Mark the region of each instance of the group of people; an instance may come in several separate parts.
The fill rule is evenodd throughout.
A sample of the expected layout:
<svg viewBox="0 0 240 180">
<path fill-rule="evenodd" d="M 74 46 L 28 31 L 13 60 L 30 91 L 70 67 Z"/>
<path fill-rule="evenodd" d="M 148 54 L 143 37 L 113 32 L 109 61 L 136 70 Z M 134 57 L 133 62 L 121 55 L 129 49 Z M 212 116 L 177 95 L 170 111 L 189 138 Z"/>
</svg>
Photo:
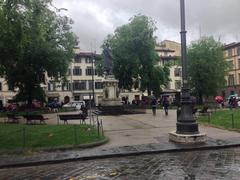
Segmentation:
<svg viewBox="0 0 240 180">
<path fill-rule="evenodd" d="M 163 96 L 162 101 L 162 105 L 166 116 L 167 114 L 168 116 L 168 109 L 170 104 L 169 101 L 169 97 L 167 96 Z M 152 111 L 154 116 L 156 115 L 156 111 L 158 103 L 158 102 L 156 98 L 153 98 L 151 102 Z"/>
</svg>

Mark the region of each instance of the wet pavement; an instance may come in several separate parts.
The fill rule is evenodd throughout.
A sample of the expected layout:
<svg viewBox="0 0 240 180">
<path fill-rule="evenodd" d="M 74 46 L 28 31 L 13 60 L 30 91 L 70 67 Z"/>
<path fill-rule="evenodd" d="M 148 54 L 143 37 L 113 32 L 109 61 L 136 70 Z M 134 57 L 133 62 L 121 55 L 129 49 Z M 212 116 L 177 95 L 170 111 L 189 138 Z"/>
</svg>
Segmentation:
<svg viewBox="0 0 240 180">
<path fill-rule="evenodd" d="M 232 179 L 238 180 L 240 176 L 240 148 L 228 148 L 230 149 L 213 150 L 182 152 L 166 153 L 146 155 L 136 156 L 129 156 L 118 158 L 111 158 L 91 160 L 57 164 L 21 168 L 1 169 L 0 172 L 0 179 L 5 179 L 9 180 L 14 179 L 56 179 L 67 180 L 71 179 L 82 180 L 94 179 L 103 180 L 111 179 L 118 180 L 153 180 L 157 179 L 164 180 L 193 180 L 202 179 L 206 180 L 219 179 Z"/>
<path fill-rule="evenodd" d="M 29 155 L 0 155 L 0 179 L 69 179 L 73 177 L 77 179 L 156 179 L 240 179 L 240 147 L 240 133 L 207 126 L 200 126 L 200 131 L 207 134 L 207 141 L 205 144 L 189 145 L 182 145 L 169 142 L 168 133 L 175 130 L 176 126 L 176 111 L 172 110 L 169 112 L 169 116 L 165 116 L 161 109 L 157 111 L 157 116 L 153 116 L 148 109 L 147 114 L 142 114 L 115 116 L 103 116 L 98 118 L 103 120 L 105 134 L 110 140 L 107 144 L 97 147 L 85 149 L 76 149 L 60 151 L 43 152 L 33 153 Z M 52 114 L 49 123 L 56 124 L 56 115 Z M 220 148 L 232 147 L 228 149 L 220 149 Z"/>
</svg>

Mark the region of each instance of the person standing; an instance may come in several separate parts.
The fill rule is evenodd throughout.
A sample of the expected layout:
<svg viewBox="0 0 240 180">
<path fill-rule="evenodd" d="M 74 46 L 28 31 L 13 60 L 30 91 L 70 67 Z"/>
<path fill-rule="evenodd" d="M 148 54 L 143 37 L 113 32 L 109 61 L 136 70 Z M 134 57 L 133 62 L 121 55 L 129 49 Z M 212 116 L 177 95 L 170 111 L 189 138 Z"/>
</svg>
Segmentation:
<svg viewBox="0 0 240 180">
<path fill-rule="evenodd" d="M 169 100 L 167 96 L 164 96 L 163 101 L 163 105 L 165 113 L 165 115 L 169 115 L 168 114 Z"/>
<path fill-rule="evenodd" d="M 154 117 L 156 115 L 157 101 L 155 97 L 154 100 L 153 98 L 151 103 L 152 109 L 152 110 Z"/>
</svg>

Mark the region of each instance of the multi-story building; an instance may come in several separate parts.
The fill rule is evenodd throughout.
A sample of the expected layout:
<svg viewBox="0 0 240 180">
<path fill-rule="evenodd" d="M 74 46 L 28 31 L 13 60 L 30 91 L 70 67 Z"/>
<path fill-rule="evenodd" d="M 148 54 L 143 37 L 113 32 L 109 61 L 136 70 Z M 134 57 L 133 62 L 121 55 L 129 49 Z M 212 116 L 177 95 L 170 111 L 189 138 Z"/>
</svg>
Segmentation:
<svg viewBox="0 0 240 180">
<path fill-rule="evenodd" d="M 42 85 L 46 93 L 47 100 L 56 100 L 60 102 L 77 101 L 81 100 L 88 101 L 93 98 L 93 90 L 96 104 L 100 101 L 103 95 L 103 82 L 104 78 L 97 75 L 96 70 L 96 62 L 98 58 L 94 58 L 101 55 L 93 53 L 87 52 L 83 52 L 79 50 L 81 49 L 76 49 L 74 58 L 69 65 L 68 72 L 66 77 L 66 81 L 57 81 L 54 79 L 46 76 L 46 85 Z M 156 48 L 156 50 L 160 58 L 159 61 L 159 65 L 163 65 L 170 62 L 174 65 L 170 67 L 170 77 L 171 81 L 165 91 L 171 91 L 180 90 L 181 84 L 181 68 L 179 65 L 180 49 L 180 44 L 176 42 L 165 40 L 159 44 Z M 6 80 L 2 77 L 0 80 L 0 103 L 5 104 L 12 100 L 16 93 L 11 87 L 8 87 Z M 121 97 L 128 97 L 130 102 L 134 99 L 141 99 L 141 97 L 144 93 L 137 89 L 130 91 L 122 90 L 120 96 Z"/>
<path fill-rule="evenodd" d="M 237 43 L 233 42 L 235 43 L 228 44 L 224 46 L 224 52 L 225 60 L 229 63 L 229 67 L 227 75 L 225 78 L 227 82 L 227 87 L 225 91 L 221 91 L 223 96 L 227 96 L 231 94 L 236 94 L 240 95 L 240 42 Z"/>
<path fill-rule="evenodd" d="M 159 65 L 161 66 L 165 64 L 170 63 L 170 77 L 169 77 L 171 80 L 168 85 L 168 86 L 164 88 L 164 91 L 167 92 L 173 92 L 177 91 L 180 92 L 181 86 L 181 68 L 180 63 L 181 49 L 181 44 L 173 41 L 165 40 L 158 44 L 155 49 L 160 57 L 158 66 Z"/>
<path fill-rule="evenodd" d="M 78 49 L 76 49 L 75 57 L 70 64 L 69 67 L 65 82 L 57 82 L 48 77 L 47 84 L 46 93 L 48 100 L 56 99 L 61 102 L 78 101 L 82 100 L 87 101 L 93 98 L 94 93 L 94 99 L 97 104 L 102 97 L 103 83 L 103 77 L 97 76 L 96 67 L 96 62 L 98 58 L 99 54 L 88 52 L 82 52 Z"/>
</svg>

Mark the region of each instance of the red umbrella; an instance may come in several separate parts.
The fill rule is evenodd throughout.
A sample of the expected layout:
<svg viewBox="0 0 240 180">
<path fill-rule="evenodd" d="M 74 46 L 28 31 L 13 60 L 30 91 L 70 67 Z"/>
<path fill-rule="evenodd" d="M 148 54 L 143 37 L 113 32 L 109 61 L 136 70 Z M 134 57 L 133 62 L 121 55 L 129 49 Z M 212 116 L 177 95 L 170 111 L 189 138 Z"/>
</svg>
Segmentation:
<svg viewBox="0 0 240 180">
<path fill-rule="evenodd" d="M 223 101 L 223 97 L 221 96 L 216 96 L 215 99 L 217 103 L 222 103 Z"/>
</svg>

